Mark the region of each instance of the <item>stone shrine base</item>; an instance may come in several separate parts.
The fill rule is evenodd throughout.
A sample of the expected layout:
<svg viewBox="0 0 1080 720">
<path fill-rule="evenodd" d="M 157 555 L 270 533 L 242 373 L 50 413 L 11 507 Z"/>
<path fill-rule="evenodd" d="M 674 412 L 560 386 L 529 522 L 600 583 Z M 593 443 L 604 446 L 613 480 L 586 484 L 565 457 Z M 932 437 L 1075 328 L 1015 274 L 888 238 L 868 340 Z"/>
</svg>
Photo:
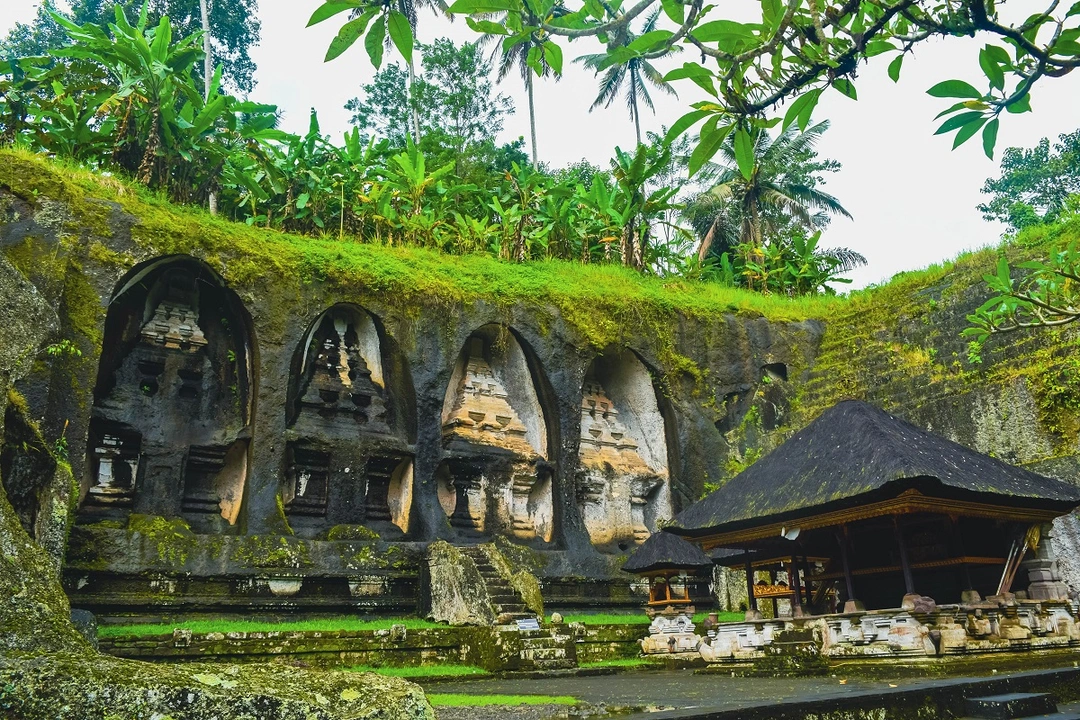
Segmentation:
<svg viewBox="0 0 1080 720">
<path fill-rule="evenodd" d="M 702 657 L 709 663 L 757 662 L 780 655 L 799 656 L 798 666 L 813 657 L 812 664 L 833 660 L 947 656 L 1062 649 L 1080 647 L 1080 625 L 1070 603 L 1059 601 L 1018 600 L 1003 604 L 984 602 L 969 604 L 936 606 L 929 612 L 899 609 L 857 612 L 828 615 L 722 623 L 704 639 L 698 650 Z"/>
</svg>

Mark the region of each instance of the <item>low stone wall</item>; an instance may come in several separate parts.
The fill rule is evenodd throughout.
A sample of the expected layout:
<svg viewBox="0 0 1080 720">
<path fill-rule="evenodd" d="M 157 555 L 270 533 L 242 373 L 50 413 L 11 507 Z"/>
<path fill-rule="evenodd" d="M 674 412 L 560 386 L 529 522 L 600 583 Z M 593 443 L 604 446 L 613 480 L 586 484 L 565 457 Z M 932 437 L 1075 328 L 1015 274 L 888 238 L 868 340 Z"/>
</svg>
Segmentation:
<svg viewBox="0 0 1080 720">
<path fill-rule="evenodd" d="M 445 664 L 473 664 L 491 671 L 523 670 L 551 655 L 573 664 L 638 656 L 640 649 L 639 641 L 648 628 L 641 625 L 574 625 L 545 627 L 538 633 L 519 633 L 515 630 L 484 627 L 459 627 L 407 629 L 402 624 L 389 629 L 369 631 L 308 631 L 197 633 L 179 629 L 170 634 L 104 637 L 99 639 L 100 651 L 121 657 L 148 660 L 188 661 L 225 660 L 233 662 L 293 662 L 322 667 L 365 665 L 400 667 Z"/>
</svg>

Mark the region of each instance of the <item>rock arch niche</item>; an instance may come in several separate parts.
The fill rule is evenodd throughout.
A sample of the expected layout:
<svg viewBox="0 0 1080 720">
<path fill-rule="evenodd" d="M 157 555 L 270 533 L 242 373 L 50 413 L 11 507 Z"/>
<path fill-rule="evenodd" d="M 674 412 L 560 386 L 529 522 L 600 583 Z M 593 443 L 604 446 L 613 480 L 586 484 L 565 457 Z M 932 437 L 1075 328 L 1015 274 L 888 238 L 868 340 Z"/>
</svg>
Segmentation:
<svg viewBox="0 0 1080 720">
<path fill-rule="evenodd" d="M 298 347 L 293 362 L 288 403 L 283 503 L 295 532 L 308 537 L 330 536 L 356 539 L 364 534 L 359 525 L 389 539 L 401 539 L 408 533 L 412 502 L 413 457 L 409 441 L 407 401 L 412 391 L 402 361 L 394 356 L 375 316 L 352 304 L 338 304 L 325 311 L 312 323 Z"/>
<path fill-rule="evenodd" d="M 84 485 L 79 519 L 121 519 L 129 513 L 184 517 L 196 532 L 236 532 L 248 473 L 252 392 L 253 343 L 249 316 L 239 299 L 209 267 L 193 258 L 162 258 L 136 267 L 121 281 L 109 305 L 89 430 L 89 479 Z"/>
<path fill-rule="evenodd" d="M 504 326 L 487 325 L 472 334 L 459 355 L 444 400 L 442 420 L 444 460 L 438 471 L 439 500 L 452 526 L 465 538 L 501 534 L 525 542 L 551 542 L 554 530 L 552 491 L 553 468 L 548 461 L 548 429 L 534 379 L 535 370 L 516 335 Z"/>
<path fill-rule="evenodd" d="M 583 386 L 581 433 L 577 479 L 577 499 L 590 540 L 601 550 L 621 552 L 643 542 L 657 529 L 657 522 L 672 516 L 667 437 L 664 417 L 659 408 L 657 390 L 648 369 L 632 351 L 624 349 L 599 355 L 589 366 Z"/>
</svg>

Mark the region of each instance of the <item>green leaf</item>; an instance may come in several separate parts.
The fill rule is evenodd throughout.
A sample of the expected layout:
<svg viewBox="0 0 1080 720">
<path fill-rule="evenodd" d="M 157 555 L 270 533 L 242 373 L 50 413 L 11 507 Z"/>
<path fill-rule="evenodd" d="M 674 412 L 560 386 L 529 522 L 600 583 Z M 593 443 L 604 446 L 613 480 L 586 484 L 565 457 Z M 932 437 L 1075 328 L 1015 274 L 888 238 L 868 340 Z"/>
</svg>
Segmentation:
<svg viewBox="0 0 1080 720">
<path fill-rule="evenodd" d="M 986 122 L 987 118 L 981 116 L 976 120 L 972 121 L 960 128 L 955 137 L 952 149 L 955 149 L 972 137 L 973 137 Z"/>
<path fill-rule="evenodd" d="M 997 139 L 999 124 L 999 120 L 996 118 L 987 123 L 983 129 L 982 136 L 983 146 L 984 152 L 989 159 L 993 160 L 994 156 L 994 150 Z"/>
<path fill-rule="evenodd" d="M 874 39 L 867 43 L 865 53 L 867 57 L 872 57 L 898 49 L 890 42 L 882 39 Z"/>
<path fill-rule="evenodd" d="M 661 4 L 664 12 L 670 20 L 678 25 L 682 25 L 685 20 L 685 10 L 683 4 L 678 0 L 661 0 Z"/>
<path fill-rule="evenodd" d="M 501 12 L 520 12 L 522 8 L 520 1 L 510 0 L 456 0 L 449 8 L 447 12 L 461 14 L 491 14 Z"/>
<path fill-rule="evenodd" d="M 1030 96 L 1029 92 L 1014 103 L 1013 103 L 1005 107 L 1007 111 L 1012 114 L 1019 114 L 1031 111 Z"/>
<path fill-rule="evenodd" d="M 833 86 L 844 95 L 854 100 L 857 100 L 857 95 L 855 87 L 851 81 L 846 78 L 838 78 L 833 82 Z"/>
<path fill-rule="evenodd" d="M 894 58 L 888 67 L 888 75 L 894 83 L 899 81 L 900 74 L 904 58 L 904 54 L 901 54 Z"/>
<path fill-rule="evenodd" d="M 752 177 L 755 165 L 754 144 L 753 140 L 745 128 L 739 128 L 734 139 L 734 148 L 737 164 L 740 171 L 744 178 L 748 180 Z"/>
<path fill-rule="evenodd" d="M 685 114 L 676 121 L 670 128 L 664 139 L 664 144 L 669 144 L 684 133 L 691 127 L 705 117 L 712 114 L 708 111 L 702 110 L 696 110 Z"/>
<path fill-rule="evenodd" d="M 382 17 L 372 27 L 365 38 L 365 47 L 372 65 L 378 70 L 381 66 L 383 58 L 385 43 L 386 24 Z"/>
<path fill-rule="evenodd" d="M 329 0 L 314 11 L 309 20 L 306 27 L 310 27 L 338 14 L 345 11 L 361 6 L 361 3 L 354 0 Z"/>
<path fill-rule="evenodd" d="M 412 63 L 413 46 L 414 40 L 412 28 L 407 16 L 396 10 L 390 10 L 387 20 L 387 27 L 392 41 L 407 63 Z"/>
<path fill-rule="evenodd" d="M 926 92 L 931 96 L 943 98 L 970 98 L 981 99 L 984 95 L 967 82 L 959 80 L 949 80 L 938 83 L 931 88 Z"/>
<path fill-rule="evenodd" d="M 629 50 L 638 53 L 642 53 L 650 51 L 659 46 L 674 34 L 668 30 L 655 30 L 643 34 L 635 39 L 626 46 Z"/>
<path fill-rule="evenodd" d="M 732 130 L 731 126 L 716 127 L 719 116 L 715 116 L 706 123 L 701 132 L 698 145 L 691 154 L 688 164 L 688 173 L 691 177 L 707 162 L 714 156 Z M 679 120 L 681 121 L 694 113 L 691 113 Z"/>
<path fill-rule="evenodd" d="M 471 29 L 479 33 L 493 35 L 506 35 L 509 33 L 504 26 L 498 23 L 488 20 L 476 19 L 472 17 L 466 17 L 466 23 Z"/>
<path fill-rule="evenodd" d="M 945 121 L 938 129 L 935 133 L 935 135 L 943 134 L 951 131 L 973 122 L 983 117 L 982 112 L 965 112 L 957 115 Z"/>
<path fill-rule="evenodd" d="M 815 90 L 803 94 L 796 98 L 787 111 L 783 119 L 782 130 L 786 131 L 790 125 L 802 116 L 805 110 L 808 119 L 820 98 L 820 90 Z M 805 130 L 805 124 L 800 122 L 800 130 Z"/>
<path fill-rule="evenodd" d="M 543 47 L 544 57 L 547 64 L 558 75 L 562 75 L 563 58 L 562 48 L 556 43 L 549 40 L 544 43 Z"/>
<path fill-rule="evenodd" d="M 324 62 L 328 62 L 337 58 L 350 48 L 363 33 L 370 20 L 370 15 L 365 15 L 350 21 L 341 27 L 337 35 L 332 41 L 324 58 Z"/>
<path fill-rule="evenodd" d="M 1002 68 L 987 49 L 993 46 L 988 46 L 979 52 L 979 62 L 980 66 L 990 83 L 991 87 L 1000 90 L 1004 89 L 1005 77 Z"/>
</svg>

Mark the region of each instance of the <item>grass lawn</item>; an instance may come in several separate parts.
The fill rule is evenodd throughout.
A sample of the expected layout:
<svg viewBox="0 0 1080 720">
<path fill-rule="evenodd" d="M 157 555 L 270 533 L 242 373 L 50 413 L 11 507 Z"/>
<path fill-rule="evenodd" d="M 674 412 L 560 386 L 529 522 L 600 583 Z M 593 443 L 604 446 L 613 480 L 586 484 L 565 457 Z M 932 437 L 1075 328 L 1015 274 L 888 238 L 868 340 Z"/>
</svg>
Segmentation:
<svg viewBox="0 0 1080 720">
<path fill-rule="evenodd" d="M 579 701 L 571 696 L 521 695 L 477 695 L 453 693 L 449 694 L 432 693 L 427 695 L 428 700 L 434 706 L 467 707 L 527 705 L 576 705 Z"/>
<path fill-rule="evenodd" d="M 357 666 L 346 668 L 351 672 L 372 672 L 388 676 L 407 678 L 474 676 L 487 675 L 488 671 L 478 667 L 463 665 L 433 665 L 431 666 L 389 667 Z"/>
<path fill-rule="evenodd" d="M 174 629 L 187 629 L 196 634 L 213 632 L 228 633 L 237 632 L 360 631 L 389 629 L 392 625 L 399 624 L 411 629 L 444 628 L 448 626 L 418 618 L 384 618 L 364 619 L 353 616 L 336 617 L 279 622 L 265 622 L 246 620 L 213 619 L 209 620 L 186 620 L 175 623 L 155 624 L 101 625 L 98 630 L 99 637 L 118 637 L 141 636 L 172 633 Z"/>
</svg>

